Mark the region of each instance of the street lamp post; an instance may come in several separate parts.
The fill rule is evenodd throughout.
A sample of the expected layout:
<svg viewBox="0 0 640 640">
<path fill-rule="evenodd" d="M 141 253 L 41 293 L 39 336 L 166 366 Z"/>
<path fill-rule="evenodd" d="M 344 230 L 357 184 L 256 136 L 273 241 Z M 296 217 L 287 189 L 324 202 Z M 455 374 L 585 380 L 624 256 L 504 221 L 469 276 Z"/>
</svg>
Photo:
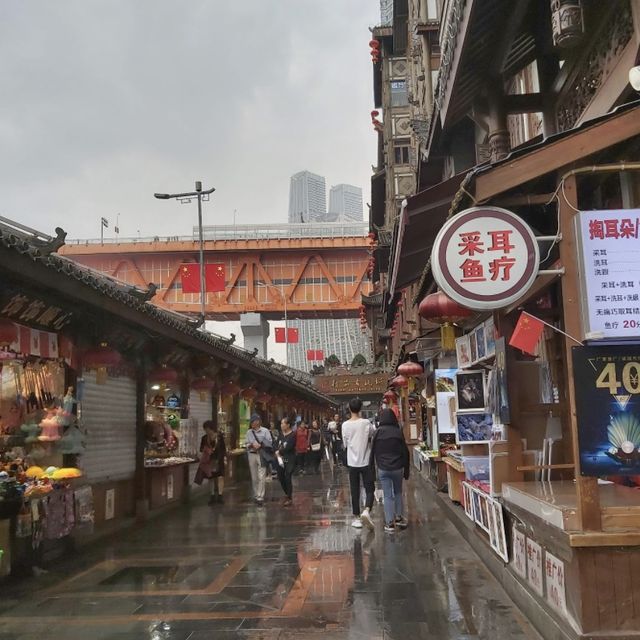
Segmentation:
<svg viewBox="0 0 640 640">
<path fill-rule="evenodd" d="M 192 198 L 196 197 L 198 206 L 199 253 L 200 271 L 201 316 L 204 324 L 206 316 L 205 272 L 204 257 L 204 245 L 202 215 L 202 200 L 209 201 L 209 195 L 216 191 L 213 187 L 207 190 L 202 190 L 202 181 L 195 181 L 195 191 L 175 194 L 159 193 L 154 194 L 155 198 L 164 200 L 173 199 L 177 199 L 183 204 L 190 203 Z"/>
</svg>

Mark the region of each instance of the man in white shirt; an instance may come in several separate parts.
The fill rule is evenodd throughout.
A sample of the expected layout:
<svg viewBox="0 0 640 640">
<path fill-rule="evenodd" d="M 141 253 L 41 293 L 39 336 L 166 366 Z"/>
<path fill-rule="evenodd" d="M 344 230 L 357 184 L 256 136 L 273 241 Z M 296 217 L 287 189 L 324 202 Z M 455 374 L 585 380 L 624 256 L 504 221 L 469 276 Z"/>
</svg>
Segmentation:
<svg viewBox="0 0 640 640">
<path fill-rule="evenodd" d="M 362 528 L 363 523 L 371 529 L 375 528 L 370 513 L 374 500 L 374 492 L 375 486 L 373 469 L 370 465 L 371 442 L 375 429 L 369 420 L 361 417 L 362 401 L 358 398 L 354 398 L 349 403 L 351 418 L 342 424 L 342 439 L 347 452 L 347 463 L 349 474 L 353 513 L 355 517 L 351 525 L 355 528 Z M 360 513 L 360 482 L 361 478 L 366 494 L 365 509 Z"/>
</svg>

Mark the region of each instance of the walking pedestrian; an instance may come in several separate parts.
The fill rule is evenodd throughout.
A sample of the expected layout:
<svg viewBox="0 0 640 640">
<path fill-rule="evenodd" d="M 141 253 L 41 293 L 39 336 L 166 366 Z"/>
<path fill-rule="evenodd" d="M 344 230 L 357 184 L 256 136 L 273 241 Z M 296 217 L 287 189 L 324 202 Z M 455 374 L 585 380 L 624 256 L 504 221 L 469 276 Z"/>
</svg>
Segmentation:
<svg viewBox="0 0 640 640">
<path fill-rule="evenodd" d="M 302 419 L 296 431 L 296 443 L 295 447 L 296 457 L 296 473 L 304 475 L 306 469 L 307 455 L 309 448 L 309 430 L 305 421 Z"/>
<path fill-rule="evenodd" d="M 402 487 L 403 481 L 409 479 L 410 467 L 410 457 L 407 445 L 395 414 L 392 409 L 383 409 L 380 414 L 380 424 L 373 437 L 372 444 L 372 452 L 378 471 L 378 476 L 384 495 L 385 532 L 394 533 L 396 528 L 403 529 L 407 527 L 407 522 L 404 515 Z"/>
<path fill-rule="evenodd" d="M 281 432 L 274 419 L 271 419 L 269 425 L 269 430 L 271 434 L 272 439 L 272 443 L 274 451 L 278 450 L 279 444 L 281 437 Z M 270 463 L 268 464 L 266 474 L 267 472 L 267 477 L 271 476 L 271 478 L 278 478 L 278 463 L 274 455 Z"/>
<path fill-rule="evenodd" d="M 246 436 L 246 446 L 248 453 L 248 458 L 254 499 L 259 506 L 264 504 L 265 490 L 266 469 L 269 460 L 273 458 L 273 444 L 271 435 L 268 429 L 261 425 L 261 417 L 257 413 L 250 416 L 250 427 Z"/>
<path fill-rule="evenodd" d="M 333 420 L 329 422 L 328 429 L 331 434 L 331 453 L 335 464 L 341 467 L 342 463 L 343 444 L 342 435 L 342 428 L 340 422 L 340 417 L 337 413 L 333 415 Z"/>
<path fill-rule="evenodd" d="M 293 485 L 292 478 L 296 463 L 296 433 L 292 431 L 289 418 L 285 417 L 281 419 L 281 431 L 282 435 L 279 442 L 278 453 L 282 464 L 278 464 L 278 475 L 285 497 L 283 502 L 283 506 L 290 506 L 292 503 L 292 497 Z"/>
<path fill-rule="evenodd" d="M 351 418 L 342 424 L 342 436 L 347 455 L 346 456 L 349 475 L 353 514 L 354 519 L 351 525 L 355 528 L 362 528 L 363 523 L 371 529 L 375 528 L 370 514 L 374 501 L 374 492 L 375 486 L 373 468 L 370 463 L 371 443 L 375 430 L 370 421 L 361 417 L 362 401 L 356 397 L 349 402 Z M 365 508 L 361 513 L 360 500 L 361 481 L 366 495 Z"/>
<path fill-rule="evenodd" d="M 311 430 L 309 434 L 309 440 L 310 450 L 308 455 L 309 457 L 310 466 L 315 474 L 319 474 L 325 442 L 317 420 L 313 420 Z"/>
<path fill-rule="evenodd" d="M 209 420 L 204 422 L 203 426 L 205 433 L 201 440 L 200 447 L 201 456 L 194 480 L 196 484 L 201 485 L 204 479 L 209 479 L 210 493 L 209 504 L 221 503 L 225 502 L 223 497 L 226 453 L 226 447 L 223 434 L 218 431 L 218 427 L 213 421 Z"/>
</svg>

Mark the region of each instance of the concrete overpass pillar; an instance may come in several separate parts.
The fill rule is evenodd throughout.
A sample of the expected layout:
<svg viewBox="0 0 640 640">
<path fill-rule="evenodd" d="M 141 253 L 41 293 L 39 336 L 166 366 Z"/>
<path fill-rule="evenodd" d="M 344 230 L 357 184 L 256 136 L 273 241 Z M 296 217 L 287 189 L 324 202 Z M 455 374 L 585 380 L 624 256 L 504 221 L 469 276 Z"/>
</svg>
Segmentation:
<svg viewBox="0 0 640 640">
<path fill-rule="evenodd" d="M 259 313 L 245 313 L 240 316 L 241 327 L 244 338 L 244 348 L 251 351 L 257 348 L 258 350 L 257 355 L 263 358 L 267 358 L 267 341 L 270 331 L 269 325 L 266 319 Z"/>
</svg>

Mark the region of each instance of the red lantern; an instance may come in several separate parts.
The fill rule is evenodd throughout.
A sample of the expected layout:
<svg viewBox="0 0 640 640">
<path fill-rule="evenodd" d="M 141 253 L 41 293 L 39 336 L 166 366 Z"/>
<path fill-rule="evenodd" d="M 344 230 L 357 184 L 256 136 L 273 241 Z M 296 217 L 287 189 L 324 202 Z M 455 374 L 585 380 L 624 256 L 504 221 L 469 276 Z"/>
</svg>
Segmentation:
<svg viewBox="0 0 640 640">
<path fill-rule="evenodd" d="M 164 365 L 148 373 L 149 380 L 154 383 L 174 383 L 178 380 L 178 375 L 177 371 Z"/>
<path fill-rule="evenodd" d="M 241 397 L 245 400 L 249 401 L 255 399 L 258 394 L 257 390 L 255 388 L 249 387 L 250 388 L 243 389 L 241 393 Z"/>
<path fill-rule="evenodd" d="M 220 390 L 222 395 L 233 395 L 237 394 L 240 390 L 239 385 L 232 381 L 227 381 L 222 385 Z"/>
<path fill-rule="evenodd" d="M 191 383 L 191 389 L 200 392 L 212 391 L 215 387 L 215 381 L 209 378 L 203 377 L 195 379 Z"/>
<path fill-rule="evenodd" d="M 380 45 L 380 41 L 376 39 L 372 39 L 369 43 L 369 45 L 371 48 L 372 49 L 379 49 Z"/>
<path fill-rule="evenodd" d="M 394 391 L 390 389 L 385 392 L 383 396 L 383 400 L 389 404 L 394 402 L 397 400 L 397 396 L 395 392 Z"/>
<path fill-rule="evenodd" d="M 18 337 L 18 332 L 17 328 L 15 324 L 9 320 L 5 319 L 0 319 L 0 346 L 7 346 L 16 341 Z"/>
<path fill-rule="evenodd" d="M 108 367 L 116 367 L 120 365 L 122 361 L 122 357 L 120 353 L 115 350 L 110 348 L 106 342 L 97 347 L 86 350 L 84 354 L 83 362 L 86 369 L 105 369 Z"/>
<path fill-rule="evenodd" d="M 441 325 L 441 339 L 443 351 L 451 351 L 455 349 L 455 330 L 453 323 L 458 322 L 464 318 L 471 316 L 473 312 L 454 301 L 447 296 L 443 292 L 439 291 L 425 297 L 421 302 L 418 308 L 418 312 L 421 317 L 434 323 Z"/>
<path fill-rule="evenodd" d="M 405 377 L 417 377 L 423 375 L 424 372 L 422 366 L 415 362 L 409 361 L 400 365 L 397 370 L 399 374 Z"/>
<path fill-rule="evenodd" d="M 405 388 L 408 386 L 408 382 L 407 378 L 402 375 L 399 375 L 394 378 L 390 381 L 390 386 L 396 388 Z"/>
</svg>

